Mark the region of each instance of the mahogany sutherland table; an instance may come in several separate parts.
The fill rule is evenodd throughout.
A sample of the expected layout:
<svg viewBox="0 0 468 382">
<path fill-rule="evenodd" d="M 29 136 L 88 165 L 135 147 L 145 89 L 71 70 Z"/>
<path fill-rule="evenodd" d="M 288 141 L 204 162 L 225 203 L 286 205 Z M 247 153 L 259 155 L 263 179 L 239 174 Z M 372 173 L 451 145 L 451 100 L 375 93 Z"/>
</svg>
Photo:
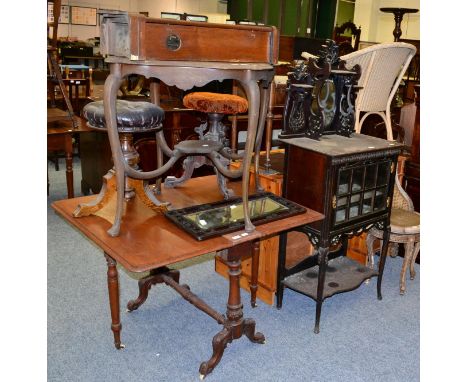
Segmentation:
<svg viewBox="0 0 468 382">
<path fill-rule="evenodd" d="M 54 202 L 52 206 L 59 214 L 91 240 L 103 249 L 108 267 L 107 275 L 110 306 L 115 347 L 119 349 L 124 347 L 120 339 L 121 327 L 117 262 L 130 272 L 141 272 L 150 271 L 150 275 L 139 280 L 139 296 L 127 304 L 128 311 L 136 310 L 146 299 L 151 286 L 158 283 L 164 283 L 172 287 L 188 301 L 223 325 L 223 329 L 213 337 L 213 355 L 208 361 L 201 363 L 199 370 L 202 377 L 210 373 L 219 362 L 228 343 L 245 335 L 253 342 L 264 343 L 265 339 L 263 334 L 255 331 L 255 321 L 250 318 L 243 318 L 243 307 L 240 293 L 241 255 L 247 252 L 252 254 L 251 302 L 255 301 L 258 265 L 259 249 L 259 240 L 293 228 L 314 222 L 324 218 L 320 213 L 307 209 L 305 213 L 257 226 L 253 232 L 240 231 L 201 241 L 197 241 L 162 215 L 157 215 L 136 198 L 126 203 L 125 222 L 118 237 L 111 237 L 107 232 L 112 220 L 112 213 L 109 220 L 99 216 L 73 217 L 73 211 L 79 203 L 91 201 L 93 195 Z M 179 284 L 179 272 L 165 267 L 171 264 L 215 251 L 220 252 L 229 269 L 229 289 L 226 316 L 217 312 L 189 290 L 188 286 Z M 163 188 L 161 198 L 172 204 L 172 208 L 179 208 L 221 200 L 214 175 L 190 180 L 180 188 L 167 190 Z M 236 190 L 240 189 L 240 181 L 229 184 Z M 236 241 L 235 236 L 241 236 Z"/>
</svg>

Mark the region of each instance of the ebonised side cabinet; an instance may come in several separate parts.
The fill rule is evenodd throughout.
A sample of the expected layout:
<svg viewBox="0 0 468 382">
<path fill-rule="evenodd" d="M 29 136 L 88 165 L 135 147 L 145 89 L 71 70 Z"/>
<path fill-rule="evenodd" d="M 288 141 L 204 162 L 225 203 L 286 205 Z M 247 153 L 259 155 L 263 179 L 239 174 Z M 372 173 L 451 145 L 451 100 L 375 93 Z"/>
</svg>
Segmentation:
<svg viewBox="0 0 468 382">
<path fill-rule="evenodd" d="M 314 247 L 312 255 L 290 269 L 285 267 L 287 234 L 281 234 L 280 239 L 277 286 L 277 308 L 281 308 L 284 286 L 313 298 L 316 302 L 316 318 L 314 332 L 319 333 L 320 312 L 323 300 L 335 294 L 356 289 L 368 278 L 378 276 L 377 295 L 381 299 L 381 285 L 388 244 L 390 221 L 390 215 L 397 159 L 402 147 L 401 143 L 354 133 L 349 137 L 334 135 L 324 135 L 318 140 L 310 139 L 305 137 L 280 140 L 285 144 L 285 167 L 283 185 L 283 197 L 322 213 L 326 216 L 322 221 L 296 229 L 306 234 Z M 375 225 L 386 231 L 378 270 L 374 270 L 344 256 L 348 238 L 368 230 Z M 342 242 L 344 250 L 329 256 L 330 247 Z"/>
</svg>

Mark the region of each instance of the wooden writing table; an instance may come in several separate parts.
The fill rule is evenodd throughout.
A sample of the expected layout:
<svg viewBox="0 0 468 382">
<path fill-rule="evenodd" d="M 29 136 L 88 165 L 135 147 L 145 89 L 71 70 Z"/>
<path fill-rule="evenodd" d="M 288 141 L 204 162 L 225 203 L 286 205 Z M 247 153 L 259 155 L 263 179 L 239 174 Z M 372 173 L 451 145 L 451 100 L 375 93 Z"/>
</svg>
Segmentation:
<svg viewBox="0 0 468 382">
<path fill-rule="evenodd" d="M 256 230 L 236 241 L 232 238 L 240 232 L 228 234 L 203 241 L 198 241 L 172 223 L 164 215 L 156 215 L 136 198 L 126 203 L 125 220 L 118 237 L 111 237 L 107 232 L 111 223 L 103 218 L 93 215 L 74 219 L 73 212 L 78 204 L 92 200 L 93 196 L 58 201 L 51 204 L 57 213 L 79 230 L 103 250 L 107 261 L 108 269 L 107 274 L 110 306 L 112 322 L 111 328 L 114 334 L 114 342 L 117 349 L 123 348 L 120 338 L 121 329 L 117 262 L 129 271 L 136 272 L 150 271 L 150 275 L 139 280 L 139 296 L 128 303 L 127 308 L 131 311 L 136 309 L 146 300 L 151 284 L 164 283 L 172 287 L 188 301 L 223 325 L 223 329 L 213 337 L 213 355 L 208 361 L 201 363 L 199 371 L 203 377 L 212 371 L 219 362 L 227 344 L 245 334 L 252 342 L 263 343 L 265 338 L 261 332 L 255 332 L 255 320 L 243 317 L 243 307 L 241 300 L 239 281 L 241 270 L 241 255 L 247 251 L 253 254 L 251 289 L 253 302 L 255 298 L 257 278 L 253 276 L 258 268 L 259 240 L 292 228 L 314 222 L 324 218 L 320 213 L 307 209 L 306 213 L 256 226 Z M 188 286 L 179 284 L 179 271 L 166 269 L 167 265 L 215 251 L 220 252 L 229 268 L 229 290 L 226 315 L 218 313 L 189 290 Z M 172 208 L 180 208 L 220 200 L 215 176 L 192 179 L 177 189 L 162 189 L 161 199 L 172 203 Z M 229 185 L 238 193 L 241 188 L 240 182 L 233 182 Z"/>
</svg>

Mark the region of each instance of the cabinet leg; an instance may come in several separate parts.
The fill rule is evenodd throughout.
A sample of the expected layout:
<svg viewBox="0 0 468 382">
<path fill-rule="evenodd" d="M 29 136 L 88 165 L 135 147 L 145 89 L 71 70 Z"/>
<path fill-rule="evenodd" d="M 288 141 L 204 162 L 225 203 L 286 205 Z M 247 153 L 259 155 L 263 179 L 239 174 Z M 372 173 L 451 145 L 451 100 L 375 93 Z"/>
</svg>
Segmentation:
<svg viewBox="0 0 468 382">
<path fill-rule="evenodd" d="M 390 227 L 391 226 L 387 225 L 384 230 L 383 237 L 383 241 L 379 264 L 379 273 L 377 283 L 377 296 L 380 301 L 382 299 L 381 288 L 382 281 L 385 264 L 388 250 L 389 242 L 390 231 Z"/>
<path fill-rule="evenodd" d="M 105 257 L 107 262 L 108 269 L 107 274 L 109 299 L 111 315 L 111 330 L 113 331 L 114 339 L 114 344 L 117 349 L 121 349 L 125 347 L 121 342 L 120 337 L 121 330 L 122 326 L 120 320 L 119 288 L 118 276 L 118 272 L 116 266 L 116 261 L 111 257 L 105 253 Z"/>
<path fill-rule="evenodd" d="M 284 288 L 283 279 L 284 281 L 285 265 L 286 256 L 287 236 L 287 232 L 284 232 L 279 235 L 280 236 L 279 241 L 279 253 L 277 271 L 277 280 L 276 301 L 276 305 L 277 309 L 282 309 L 282 303 Z"/>
<path fill-rule="evenodd" d="M 316 312 L 315 325 L 314 329 L 314 333 L 319 333 L 319 326 L 320 322 L 321 310 L 323 299 L 323 294 L 325 279 L 327 263 L 328 263 L 328 257 L 329 247 L 319 247 L 318 252 L 318 261 L 319 269 L 318 278 L 317 293 Z"/>
</svg>

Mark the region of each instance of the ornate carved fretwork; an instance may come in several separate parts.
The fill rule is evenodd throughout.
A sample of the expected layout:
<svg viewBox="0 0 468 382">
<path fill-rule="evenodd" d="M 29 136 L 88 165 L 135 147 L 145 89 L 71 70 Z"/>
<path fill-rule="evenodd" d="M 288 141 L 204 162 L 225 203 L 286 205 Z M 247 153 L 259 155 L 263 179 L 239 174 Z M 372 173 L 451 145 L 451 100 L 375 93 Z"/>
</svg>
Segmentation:
<svg viewBox="0 0 468 382">
<path fill-rule="evenodd" d="M 334 41 L 328 39 L 319 54 L 319 58 L 311 58 L 306 62 L 299 62 L 288 75 L 287 90 L 287 97 L 284 110 L 283 127 L 280 138 L 287 138 L 303 136 L 318 140 L 322 134 L 337 134 L 345 136 L 350 136 L 354 129 L 355 110 L 354 106 L 356 85 L 360 75 L 360 67 L 357 65 L 350 70 L 346 69 L 345 64 L 338 56 L 338 47 Z"/>
</svg>

